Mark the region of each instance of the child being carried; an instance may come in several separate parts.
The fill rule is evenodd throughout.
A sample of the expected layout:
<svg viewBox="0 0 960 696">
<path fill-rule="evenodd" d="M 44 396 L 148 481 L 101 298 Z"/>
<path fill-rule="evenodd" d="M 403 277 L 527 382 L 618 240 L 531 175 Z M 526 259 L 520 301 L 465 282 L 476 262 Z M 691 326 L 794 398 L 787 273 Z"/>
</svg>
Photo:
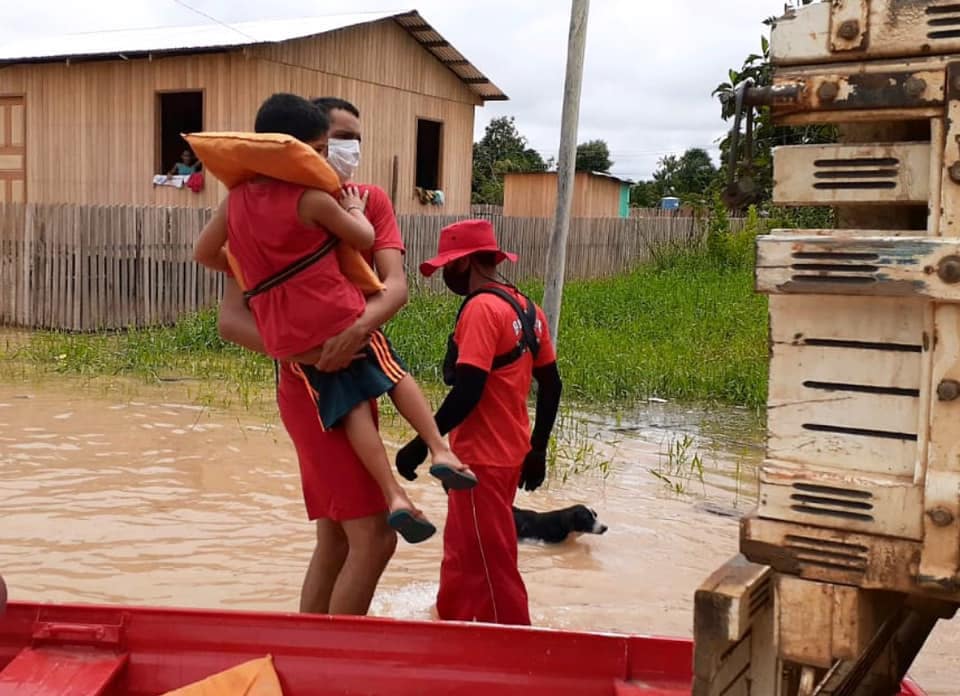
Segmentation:
<svg viewBox="0 0 960 696">
<path fill-rule="evenodd" d="M 233 273 L 245 292 L 268 354 L 276 360 L 286 360 L 314 349 L 352 325 L 365 309 L 365 296 L 358 286 L 346 276 L 334 248 L 339 244 L 367 250 L 374 243 L 374 229 L 364 215 L 366 197 L 337 177 L 320 153 L 312 163 L 329 185 L 323 190 L 258 174 L 236 183 L 202 232 L 195 246 L 195 259 L 205 267 Z M 437 530 L 413 504 L 394 475 L 374 420 L 370 401 L 387 392 L 402 415 L 426 443 L 432 459 L 431 473 L 451 489 L 473 488 L 477 478 L 454 456 L 438 431 L 428 402 L 381 331 L 373 333 L 362 357 L 338 372 L 322 373 L 311 365 L 294 363 L 293 367 L 316 404 L 321 428 L 342 427 L 356 453 L 383 493 L 390 511 L 389 523 L 411 544 L 426 540 Z M 260 134 L 284 134 L 298 140 L 302 155 L 303 143 L 324 155 L 329 125 L 326 114 L 307 100 L 290 94 L 274 94 L 263 103 L 256 116 L 255 131 Z M 203 148 L 188 136 L 209 172 L 216 174 L 215 162 L 204 160 Z M 339 202 L 331 193 L 336 193 L 344 186 Z M 249 166 L 257 172 L 256 161 Z"/>
</svg>

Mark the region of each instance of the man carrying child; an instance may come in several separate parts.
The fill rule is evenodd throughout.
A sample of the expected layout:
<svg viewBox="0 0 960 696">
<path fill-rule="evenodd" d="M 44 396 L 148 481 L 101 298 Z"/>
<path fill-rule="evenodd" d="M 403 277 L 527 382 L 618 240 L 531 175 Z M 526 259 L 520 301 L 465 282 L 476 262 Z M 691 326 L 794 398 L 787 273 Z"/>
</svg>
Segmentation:
<svg viewBox="0 0 960 696">
<path fill-rule="evenodd" d="M 354 451 L 342 428 L 325 431 L 319 427 L 314 403 L 294 371 L 292 362 L 279 362 L 277 396 L 280 415 L 297 452 L 303 497 L 308 518 L 316 524 L 316 542 L 301 590 L 300 612 L 362 615 L 367 612 L 380 578 L 396 547 L 396 534 L 387 523 L 387 506 L 381 491 Z M 365 213 L 376 231 L 373 249 L 361 253 L 379 277 L 386 289 L 368 299 L 363 314 L 349 327 L 320 347 L 296 357 L 296 362 L 317 364 L 318 369 L 337 370 L 347 366 L 374 331 L 388 322 L 405 304 L 408 297 L 407 280 L 403 265 L 404 245 L 389 196 L 380 187 L 358 184 L 361 194 L 367 196 Z M 256 352 L 266 353 L 253 316 L 236 281 L 227 274 L 219 311 L 218 329 L 222 338 Z M 334 140 L 334 148 L 351 144 L 356 153 L 353 169 L 340 173 L 344 181 L 352 181 L 362 141 L 361 114 L 354 104 L 333 96 L 312 100 L 330 119 L 329 139 Z"/>
<path fill-rule="evenodd" d="M 364 313 L 364 295 L 341 273 L 336 254 L 329 253 L 338 241 L 362 249 L 371 248 L 375 232 L 364 214 L 365 200 L 355 187 L 349 187 L 338 202 L 330 193 L 260 176 L 235 186 L 197 240 L 195 260 L 213 269 L 229 270 L 226 242 L 239 267 L 259 333 L 269 356 L 286 361 L 322 344 L 351 325 Z M 381 490 L 390 511 L 389 523 L 413 544 L 434 534 L 435 528 L 413 504 L 394 477 L 375 426 L 370 400 L 389 392 L 400 412 L 428 444 L 433 463 L 430 471 L 452 489 L 472 487 L 477 481 L 450 451 L 437 430 L 425 398 L 381 332 L 376 331 L 362 357 L 336 373 L 323 373 L 308 364 L 293 363 L 292 368 L 316 404 L 319 425 L 324 431 L 341 425 L 351 445 Z M 271 96 L 258 111 L 255 128 L 258 133 L 284 133 L 323 153 L 327 152 L 328 121 L 324 112 L 302 98 L 284 93 Z"/>
</svg>

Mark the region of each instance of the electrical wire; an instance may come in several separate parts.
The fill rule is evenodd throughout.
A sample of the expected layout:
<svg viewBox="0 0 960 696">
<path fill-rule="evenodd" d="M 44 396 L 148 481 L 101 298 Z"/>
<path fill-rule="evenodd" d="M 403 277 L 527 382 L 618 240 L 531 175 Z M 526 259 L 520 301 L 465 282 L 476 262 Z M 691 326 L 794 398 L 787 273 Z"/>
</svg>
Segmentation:
<svg viewBox="0 0 960 696">
<path fill-rule="evenodd" d="M 215 17 L 204 12 L 188 4 L 182 0 L 171 0 L 176 4 L 203 17 L 232 31 L 246 38 L 255 42 L 260 41 L 257 38 L 246 33 L 227 23 L 220 20 Z"/>
</svg>

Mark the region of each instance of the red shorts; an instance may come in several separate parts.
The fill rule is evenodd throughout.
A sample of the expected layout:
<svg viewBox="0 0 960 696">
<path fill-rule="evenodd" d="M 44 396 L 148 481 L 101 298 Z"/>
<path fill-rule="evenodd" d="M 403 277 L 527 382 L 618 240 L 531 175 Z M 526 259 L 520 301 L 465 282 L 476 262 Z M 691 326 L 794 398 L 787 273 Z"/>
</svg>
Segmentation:
<svg viewBox="0 0 960 696">
<path fill-rule="evenodd" d="M 444 531 L 444 550 L 437 601 L 437 611 L 440 619 L 518 625 L 530 625 L 527 592 L 518 568 L 518 541 L 512 509 L 520 474 L 520 468 L 469 466 L 479 480 L 472 490 L 450 491 L 448 495 L 448 514 Z"/>
<path fill-rule="evenodd" d="M 355 453 L 342 428 L 324 431 L 321 425 L 316 405 L 301 382 L 288 367 L 281 366 L 278 390 L 278 405 L 282 421 L 296 449 L 300 469 L 302 489 L 307 515 L 310 520 L 329 519 L 337 522 L 387 513 L 388 506 L 378 486 Z M 377 418 L 376 403 L 371 401 L 375 422 Z"/>
</svg>

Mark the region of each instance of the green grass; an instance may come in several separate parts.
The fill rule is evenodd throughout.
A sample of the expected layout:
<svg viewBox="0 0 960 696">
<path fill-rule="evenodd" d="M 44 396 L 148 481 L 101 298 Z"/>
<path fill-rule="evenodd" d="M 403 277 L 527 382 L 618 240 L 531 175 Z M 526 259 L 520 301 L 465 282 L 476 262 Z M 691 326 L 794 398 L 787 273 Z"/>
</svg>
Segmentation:
<svg viewBox="0 0 960 696">
<path fill-rule="evenodd" d="M 666 452 L 661 451 L 656 469 L 650 469 L 650 473 L 656 478 L 661 481 L 668 490 L 676 494 L 683 494 L 688 492 L 689 486 L 696 480 L 705 493 L 704 470 L 704 463 L 699 451 L 695 448 L 691 451 L 695 444 L 694 438 L 687 434 L 671 440 Z"/>
<path fill-rule="evenodd" d="M 736 235 L 726 235 L 698 249 L 666 252 L 655 262 L 626 275 L 610 279 L 568 284 L 564 291 L 558 347 L 558 358 L 567 398 L 580 402 L 604 404 L 627 403 L 651 397 L 685 401 L 709 401 L 761 408 L 766 399 L 768 318 L 766 297 L 753 292 L 753 232 Z M 386 330 L 413 372 L 422 378 L 438 381 L 446 337 L 456 313 L 457 301 L 447 296 L 417 296 Z M 527 285 L 522 288 L 538 301 L 542 300 L 542 285 Z"/>
<path fill-rule="evenodd" d="M 564 293 L 559 342 L 559 361 L 567 403 L 625 406 L 651 396 L 689 402 L 704 401 L 761 407 L 765 401 L 767 358 L 767 298 L 753 293 L 752 232 L 732 236 L 720 229 L 699 249 L 662 252 L 657 261 L 626 275 L 606 280 L 568 283 Z M 223 342 L 217 335 L 215 310 L 185 318 L 172 327 L 88 335 L 38 331 L 0 347 L 2 361 L 64 373 L 84 375 L 130 375 L 151 379 L 196 379 L 214 382 L 245 406 L 269 397 L 274 372 L 270 361 Z M 439 368 L 458 302 L 453 296 L 421 293 L 391 322 L 386 331 L 418 380 L 428 387 L 439 386 Z M 542 299 L 542 285 L 524 286 L 536 301 Z"/>
<path fill-rule="evenodd" d="M 197 399 L 228 404 L 238 402 L 247 408 L 264 399 L 263 392 L 273 381 L 273 365 L 268 359 L 222 341 L 217 334 L 215 309 L 182 318 L 174 326 L 90 334 L 42 331 L 15 335 L 0 346 L 0 359 L 7 377 L 24 373 L 24 367 L 40 372 L 59 373 L 85 377 L 132 376 L 155 382 L 163 381 L 198 380 L 207 384 Z"/>
</svg>

